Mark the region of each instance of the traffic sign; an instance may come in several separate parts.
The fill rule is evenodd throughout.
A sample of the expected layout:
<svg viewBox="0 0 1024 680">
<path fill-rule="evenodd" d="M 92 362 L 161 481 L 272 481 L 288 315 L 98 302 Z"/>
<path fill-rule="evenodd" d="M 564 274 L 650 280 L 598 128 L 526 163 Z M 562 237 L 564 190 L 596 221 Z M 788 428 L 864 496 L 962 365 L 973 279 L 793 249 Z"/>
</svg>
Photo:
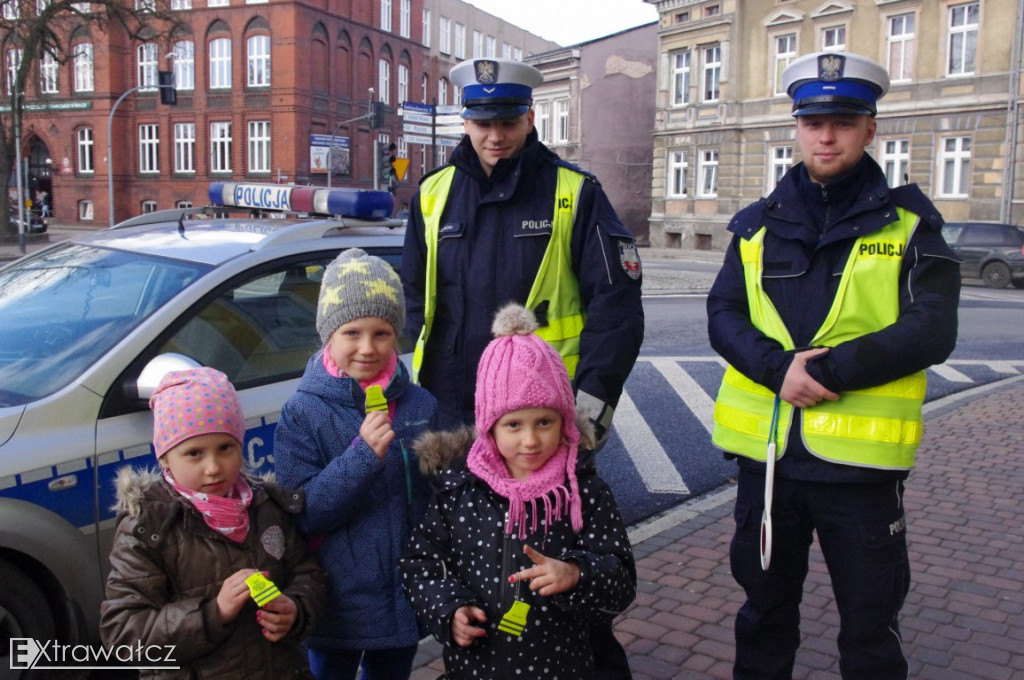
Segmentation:
<svg viewBox="0 0 1024 680">
<path fill-rule="evenodd" d="M 403 180 L 410 162 L 408 158 L 396 158 L 392 165 L 399 181 Z"/>
<path fill-rule="evenodd" d="M 407 123 L 403 125 L 403 132 L 412 133 L 424 134 L 428 135 L 432 133 L 432 128 L 428 125 L 419 125 Z"/>
<path fill-rule="evenodd" d="M 431 105 L 414 102 L 409 102 L 407 101 L 402 103 L 402 108 L 406 110 L 426 114 L 434 114 L 435 107 Z"/>
<path fill-rule="evenodd" d="M 437 115 L 448 114 L 456 114 L 460 113 L 462 109 L 462 105 L 440 105 L 435 107 Z"/>
<path fill-rule="evenodd" d="M 405 112 L 402 117 L 406 122 L 427 124 L 428 125 L 433 124 L 434 120 L 433 116 L 425 114 Z"/>
<path fill-rule="evenodd" d="M 421 144 L 426 145 L 430 145 L 433 143 L 431 138 L 429 137 L 417 135 L 404 135 L 404 140 L 408 143 Z"/>
</svg>

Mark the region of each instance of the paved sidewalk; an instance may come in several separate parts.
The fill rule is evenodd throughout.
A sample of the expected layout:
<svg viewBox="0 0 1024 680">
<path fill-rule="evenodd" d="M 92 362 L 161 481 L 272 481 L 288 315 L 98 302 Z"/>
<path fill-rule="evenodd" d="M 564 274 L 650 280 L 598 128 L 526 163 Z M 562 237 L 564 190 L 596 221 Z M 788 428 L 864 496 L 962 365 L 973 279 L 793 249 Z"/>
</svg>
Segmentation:
<svg viewBox="0 0 1024 680">
<path fill-rule="evenodd" d="M 913 582 L 901 619 L 905 650 L 914 680 L 1010 680 L 1024 676 L 1024 379 L 1021 375 L 927 406 L 924 441 L 905 492 Z M 630 531 L 638 566 L 638 595 L 634 604 L 616 621 L 616 632 L 629 654 L 635 680 L 673 678 L 682 680 L 731 679 L 734 615 L 742 603 L 742 594 L 731 575 L 727 552 L 734 525 L 731 516 L 734 488 L 729 487 Z M 838 618 L 825 565 L 815 545 L 801 610 L 803 638 L 794 675 L 797 680 L 839 679 L 837 647 Z M 433 680 L 441 673 L 440 646 L 433 641 L 422 644 L 412 680 Z"/>
</svg>

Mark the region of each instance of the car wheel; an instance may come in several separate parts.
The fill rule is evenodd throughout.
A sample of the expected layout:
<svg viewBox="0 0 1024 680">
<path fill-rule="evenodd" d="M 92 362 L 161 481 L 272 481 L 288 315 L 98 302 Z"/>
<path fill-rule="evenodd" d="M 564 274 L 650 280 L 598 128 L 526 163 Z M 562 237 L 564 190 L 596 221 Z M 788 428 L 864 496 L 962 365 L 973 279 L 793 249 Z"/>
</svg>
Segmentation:
<svg viewBox="0 0 1024 680">
<path fill-rule="evenodd" d="M 31 638 L 43 644 L 56 639 L 56 626 L 48 601 L 35 582 L 13 565 L 0 561 L 0 581 L 3 585 L 0 589 L 0 639 L 3 643 L 0 649 L 0 667 L 10 668 L 10 638 Z M 44 677 L 38 672 L 12 670 L 14 678 L 29 678 Z"/>
<path fill-rule="evenodd" d="M 986 286 L 992 288 L 1004 288 L 1010 283 L 1010 271 L 1008 266 L 1000 262 L 992 262 L 983 267 L 981 274 L 981 278 Z"/>
</svg>

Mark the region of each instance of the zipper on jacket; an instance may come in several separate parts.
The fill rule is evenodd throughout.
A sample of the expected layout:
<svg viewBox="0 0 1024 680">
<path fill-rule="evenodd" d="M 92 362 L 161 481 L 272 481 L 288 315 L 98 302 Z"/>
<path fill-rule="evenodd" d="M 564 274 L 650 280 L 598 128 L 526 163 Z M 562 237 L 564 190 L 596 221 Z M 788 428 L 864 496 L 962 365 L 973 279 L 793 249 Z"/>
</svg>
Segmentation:
<svg viewBox="0 0 1024 680">
<path fill-rule="evenodd" d="M 412 494 L 412 476 L 410 466 L 410 458 L 403 439 L 399 439 L 399 442 L 403 457 L 405 478 L 406 485 L 407 505 L 411 506 L 413 501 Z"/>
<path fill-rule="evenodd" d="M 503 530 L 502 534 L 501 583 L 499 606 L 497 613 L 499 619 L 511 608 L 515 591 L 510 587 L 509 578 L 514 572 L 514 546 L 513 537 Z M 511 662 L 511 653 L 510 644 L 512 639 L 509 634 L 499 631 L 495 627 L 494 634 L 498 636 L 498 646 L 496 658 L 499 662 L 503 660 Z M 505 526 L 508 527 L 509 511 L 505 512 Z"/>
</svg>

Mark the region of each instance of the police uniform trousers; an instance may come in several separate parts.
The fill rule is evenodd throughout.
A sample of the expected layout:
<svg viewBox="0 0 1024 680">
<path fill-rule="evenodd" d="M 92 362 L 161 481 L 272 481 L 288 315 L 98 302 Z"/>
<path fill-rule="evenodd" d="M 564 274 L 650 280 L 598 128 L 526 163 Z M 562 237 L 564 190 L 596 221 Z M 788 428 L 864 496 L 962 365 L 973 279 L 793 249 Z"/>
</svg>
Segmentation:
<svg viewBox="0 0 1024 680">
<path fill-rule="evenodd" d="M 772 509 L 773 545 L 770 569 L 763 572 L 760 562 L 760 529 L 764 500 L 764 474 L 741 464 L 735 510 L 736 531 L 729 550 L 733 576 L 746 593 L 747 600 L 737 614 L 734 680 L 790 680 L 800 639 L 800 607 L 813 533 L 815 531 L 828 569 L 840 617 L 838 641 L 841 675 L 844 680 L 906 680 L 908 671 L 896 618 L 909 591 L 910 573 L 903 502 L 903 481 L 896 480 L 879 483 L 827 483 L 793 480 L 776 476 Z"/>
</svg>

